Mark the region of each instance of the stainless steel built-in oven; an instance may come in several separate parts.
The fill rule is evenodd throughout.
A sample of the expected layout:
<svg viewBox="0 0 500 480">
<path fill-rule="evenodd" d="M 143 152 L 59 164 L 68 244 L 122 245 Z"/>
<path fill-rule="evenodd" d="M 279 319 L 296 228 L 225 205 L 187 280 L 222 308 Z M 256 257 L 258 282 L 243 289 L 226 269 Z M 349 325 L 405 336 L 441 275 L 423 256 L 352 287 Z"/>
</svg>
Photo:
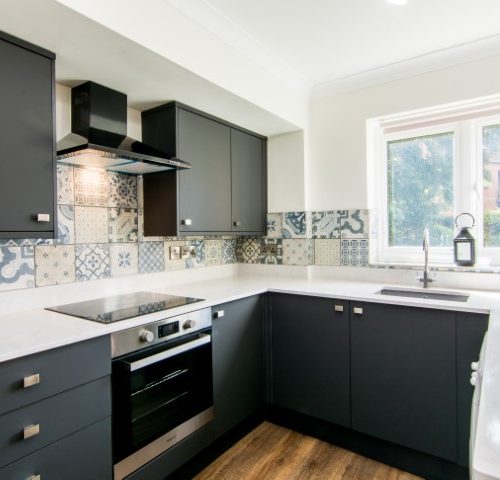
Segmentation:
<svg viewBox="0 0 500 480">
<path fill-rule="evenodd" d="M 174 445 L 213 419 L 211 328 L 211 309 L 204 309 L 117 333 L 112 335 L 113 366 L 112 373 L 113 411 L 113 451 L 115 480 L 122 479 Z"/>
</svg>

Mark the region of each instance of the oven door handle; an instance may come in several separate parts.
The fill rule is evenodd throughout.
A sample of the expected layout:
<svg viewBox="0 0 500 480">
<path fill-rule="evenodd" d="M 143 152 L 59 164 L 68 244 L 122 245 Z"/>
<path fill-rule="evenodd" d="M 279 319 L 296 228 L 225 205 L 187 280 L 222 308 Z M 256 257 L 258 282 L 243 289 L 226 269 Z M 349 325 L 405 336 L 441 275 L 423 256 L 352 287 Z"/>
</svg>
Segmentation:
<svg viewBox="0 0 500 480">
<path fill-rule="evenodd" d="M 145 367 L 175 356 L 211 342 L 211 335 L 207 334 L 200 334 L 200 337 L 194 340 L 178 346 L 141 359 L 127 364 L 130 371 L 132 372 Z"/>
</svg>

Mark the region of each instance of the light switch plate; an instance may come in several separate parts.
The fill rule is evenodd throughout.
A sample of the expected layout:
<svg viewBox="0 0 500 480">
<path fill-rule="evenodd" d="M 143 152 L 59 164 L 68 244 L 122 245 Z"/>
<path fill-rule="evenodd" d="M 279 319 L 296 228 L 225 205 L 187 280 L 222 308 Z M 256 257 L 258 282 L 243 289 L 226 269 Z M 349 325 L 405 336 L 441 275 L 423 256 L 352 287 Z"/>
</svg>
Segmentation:
<svg viewBox="0 0 500 480">
<path fill-rule="evenodd" d="M 179 246 L 172 246 L 170 247 L 169 256 L 170 260 L 177 260 L 181 259 L 181 247 Z"/>
<path fill-rule="evenodd" d="M 195 247 L 191 245 L 187 246 L 182 246 L 181 249 L 181 258 L 183 259 L 194 258 L 196 255 L 195 251 Z"/>
</svg>

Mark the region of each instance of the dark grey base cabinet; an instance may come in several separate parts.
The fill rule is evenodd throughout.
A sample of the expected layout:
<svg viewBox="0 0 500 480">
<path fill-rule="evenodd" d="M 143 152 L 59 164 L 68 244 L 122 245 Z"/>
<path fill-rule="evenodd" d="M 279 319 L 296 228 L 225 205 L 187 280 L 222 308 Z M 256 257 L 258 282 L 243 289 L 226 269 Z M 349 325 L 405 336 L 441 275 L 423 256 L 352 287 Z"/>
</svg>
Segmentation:
<svg viewBox="0 0 500 480">
<path fill-rule="evenodd" d="M 160 236 L 227 233 L 252 234 L 263 234 L 265 225 L 266 203 L 266 138 L 176 102 L 142 112 L 143 140 L 173 157 L 177 157 L 192 164 L 192 168 L 181 171 L 168 171 L 144 175 L 144 229 L 147 236 Z"/>
<path fill-rule="evenodd" d="M 0 56 L 2 63 L 2 73 L 0 77 L 0 203 L 0 238 L 53 238 L 57 225 L 55 217 L 55 184 L 56 180 L 54 99 L 55 95 L 54 54 L 6 34 L 0 32 Z M 39 213 L 47 216 L 38 218 Z"/>
<path fill-rule="evenodd" d="M 271 382 L 272 386 L 271 399 L 272 404 L 345 426 L 350 426 L 350 376 L 349 305 L 347 301 L 296 295 L 272 294 L 271 299 L 271 351 L 270 360 Z"/>
<path fill-rule="evenodd" d="M 265 299 L 261 296 L 255 296 L 213 307 L 212 311 L 214 316 L 212 329 L 213 339 L 213 361 L 214 395 L 215 416 L 214 425 L 215 436 L 219 437 L 244 420 L 264 405 L 265 401 L 265 368 L 264 345 L 264 331 L 263 327 Z"/>
</svg>

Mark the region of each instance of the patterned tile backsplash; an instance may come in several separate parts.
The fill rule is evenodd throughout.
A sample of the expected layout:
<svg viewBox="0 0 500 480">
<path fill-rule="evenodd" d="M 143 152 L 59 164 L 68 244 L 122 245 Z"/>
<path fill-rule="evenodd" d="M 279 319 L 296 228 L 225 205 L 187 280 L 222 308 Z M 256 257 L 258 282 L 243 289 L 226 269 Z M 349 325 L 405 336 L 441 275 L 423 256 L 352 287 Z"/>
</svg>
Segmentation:
<svg viewBox="0 0 500 480">
<path fill-rule="evenodd" d="M 213 236 L 209 237 L 143 237 L 142 178 L 137 176 L 60 164 L 57 171 L 58 238 L 53 240 L 15 239 L 0 240 L 0 291 L 6 290 L 93 280 L 129 275 L 158 272 L 234 263 L 249 263 L 299 265 L 328 265 L 367 266 L 370 233 L 368 210 L 343 210 L 319 212 L 281 212 L 268 214 L 268 229 L 266 237 Z M 187 245 L 193 247 L 193 255 L 186 259 L 177 258 L 174 253 Z"/>
</svg>

